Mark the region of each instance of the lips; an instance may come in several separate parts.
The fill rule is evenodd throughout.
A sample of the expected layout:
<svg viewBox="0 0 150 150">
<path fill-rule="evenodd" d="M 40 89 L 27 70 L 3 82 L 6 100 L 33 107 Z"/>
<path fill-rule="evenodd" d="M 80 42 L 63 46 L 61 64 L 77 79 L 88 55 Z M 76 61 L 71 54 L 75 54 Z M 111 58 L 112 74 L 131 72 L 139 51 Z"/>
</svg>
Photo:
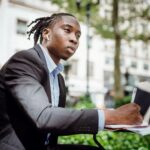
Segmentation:
<svg viewBox="0 0 150 150">
<path fill-rule="evenodd" d="M 75 47 L 69 46 L 68 45 L 67 49 L 70 53 L 74 53 L 76 49 Z"/>
</svg>

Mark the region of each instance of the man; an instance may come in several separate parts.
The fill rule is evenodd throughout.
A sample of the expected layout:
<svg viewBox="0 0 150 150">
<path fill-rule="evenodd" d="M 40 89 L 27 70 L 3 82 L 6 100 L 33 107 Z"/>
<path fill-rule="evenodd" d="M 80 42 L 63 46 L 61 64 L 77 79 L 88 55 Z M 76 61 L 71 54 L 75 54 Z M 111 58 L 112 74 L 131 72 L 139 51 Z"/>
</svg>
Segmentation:
<svg viewBox="0 0 150 150">
<path fill-rule="evenodd" d="M 139 124 L 142 120 L 139 110 L 139 106 L 135 104 L 129 104 L 121 107 L 115 110 L 105 110 L 105 111 L 93 109 L 87 110 L 77 110 L 64 108 L 66 99 L 66 94 L 64 80 L 60 73 L 64 69 L 60 63 L 60 59 L 66 60 L 73 55 L 78 47 L 81 33 L 80 26 L 77 20 L 73 15 L 65 13 L 58 13 L 48 17 L 39 18 L 32 22 L 29 26 L 35 23 L 35 24 L 28 33 L 29 35 L 34 34 L 34 42 L 35 46 L 29 50 L 21 51 L 12 56 L 8 62 L 4 66 L 1 70 L 5 79 L 6 88 L 7 90 L 8 112 L 12 126 L 13 126 L 19 138 L 26 150 L 47 150 L 45 149 L 54 150 L 97 150 L 102 148 L 78 145 L 61 145 L 56 142 L 59 135 L 67 135 L 84 133 L 87 134 L 95 134 L 104 128 L 104 124 Z M 37 43 L 40 38 L 40 44 Z"/>
<path fill-rule="evenodd" d="M 10 123 L 9 118 L 7 114 L 6 108 L 5 91 L 2 75 L 0 73 L 0 150 L 25 150 L 23 146 L 19 140 L 16 134 L 15 133 L 15 132 Z"/>
</svg>

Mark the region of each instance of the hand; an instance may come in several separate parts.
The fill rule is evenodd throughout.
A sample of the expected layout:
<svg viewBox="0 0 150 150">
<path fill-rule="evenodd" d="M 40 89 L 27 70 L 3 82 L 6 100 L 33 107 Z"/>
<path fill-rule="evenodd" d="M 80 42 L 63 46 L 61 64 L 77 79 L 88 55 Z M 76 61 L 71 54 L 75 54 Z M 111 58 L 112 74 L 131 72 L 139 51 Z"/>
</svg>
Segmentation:
<svg viewBox="0 0 150 150">
<path fill-rule="evenodd" d="M 106 109 L 104 110 L 105 116 L 105 123 L 106 125 L 113 124 L 125 124 L 130 125 L 141 124 L 143 120 L 143 119 L 140 113 L 140 106 L 134 103 L 131 103 L 124 105 L 116 109 L 112 110 Z"/>
</svg>

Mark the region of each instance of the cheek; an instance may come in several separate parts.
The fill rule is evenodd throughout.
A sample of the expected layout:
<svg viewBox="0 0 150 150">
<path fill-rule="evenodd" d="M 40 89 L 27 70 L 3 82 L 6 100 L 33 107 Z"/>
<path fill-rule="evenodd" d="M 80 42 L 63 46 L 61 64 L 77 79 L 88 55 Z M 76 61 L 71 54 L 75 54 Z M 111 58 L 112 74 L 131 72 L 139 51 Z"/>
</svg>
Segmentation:
<svg viewBox="0 0 150 150">
<path fill-rule="evenodd" d="M 59 36 L 55 36 L 57 35 L 53 36 L 52 36 L 50 45 L 52 46 L 50 47 L 56 48 L 56 49 L 61 47 L 63 42 L 63 39 Z"/>
<path fill-rule="evenodd" d="M 62 43 L 67 40 L 66 37 L 63 32 L 59 30 L 59 31 L 55 33 L 53 37 L 54 39 L 55 41 L 56 39 L 55 43 L 56 41 L 58 45 L 59 44 L 58 41 Z"/>
</svg>

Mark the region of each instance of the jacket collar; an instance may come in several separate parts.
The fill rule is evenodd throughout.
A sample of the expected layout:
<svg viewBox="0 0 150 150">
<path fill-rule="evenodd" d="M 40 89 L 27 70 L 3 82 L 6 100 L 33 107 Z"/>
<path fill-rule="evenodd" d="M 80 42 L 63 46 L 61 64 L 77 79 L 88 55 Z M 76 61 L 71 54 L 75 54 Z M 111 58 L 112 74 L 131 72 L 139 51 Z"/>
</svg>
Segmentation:
<svg viewBox="0 0 150 150">
<path fill-rule="evenodd" d="M 41 48 L 39 45 L 40 44 L 36 44 L 34 47 L 34 48 L 38 54 L 41 59 L 44 66 L 48 69 L 47 66 L 45 57 Z"/>
</svg>

